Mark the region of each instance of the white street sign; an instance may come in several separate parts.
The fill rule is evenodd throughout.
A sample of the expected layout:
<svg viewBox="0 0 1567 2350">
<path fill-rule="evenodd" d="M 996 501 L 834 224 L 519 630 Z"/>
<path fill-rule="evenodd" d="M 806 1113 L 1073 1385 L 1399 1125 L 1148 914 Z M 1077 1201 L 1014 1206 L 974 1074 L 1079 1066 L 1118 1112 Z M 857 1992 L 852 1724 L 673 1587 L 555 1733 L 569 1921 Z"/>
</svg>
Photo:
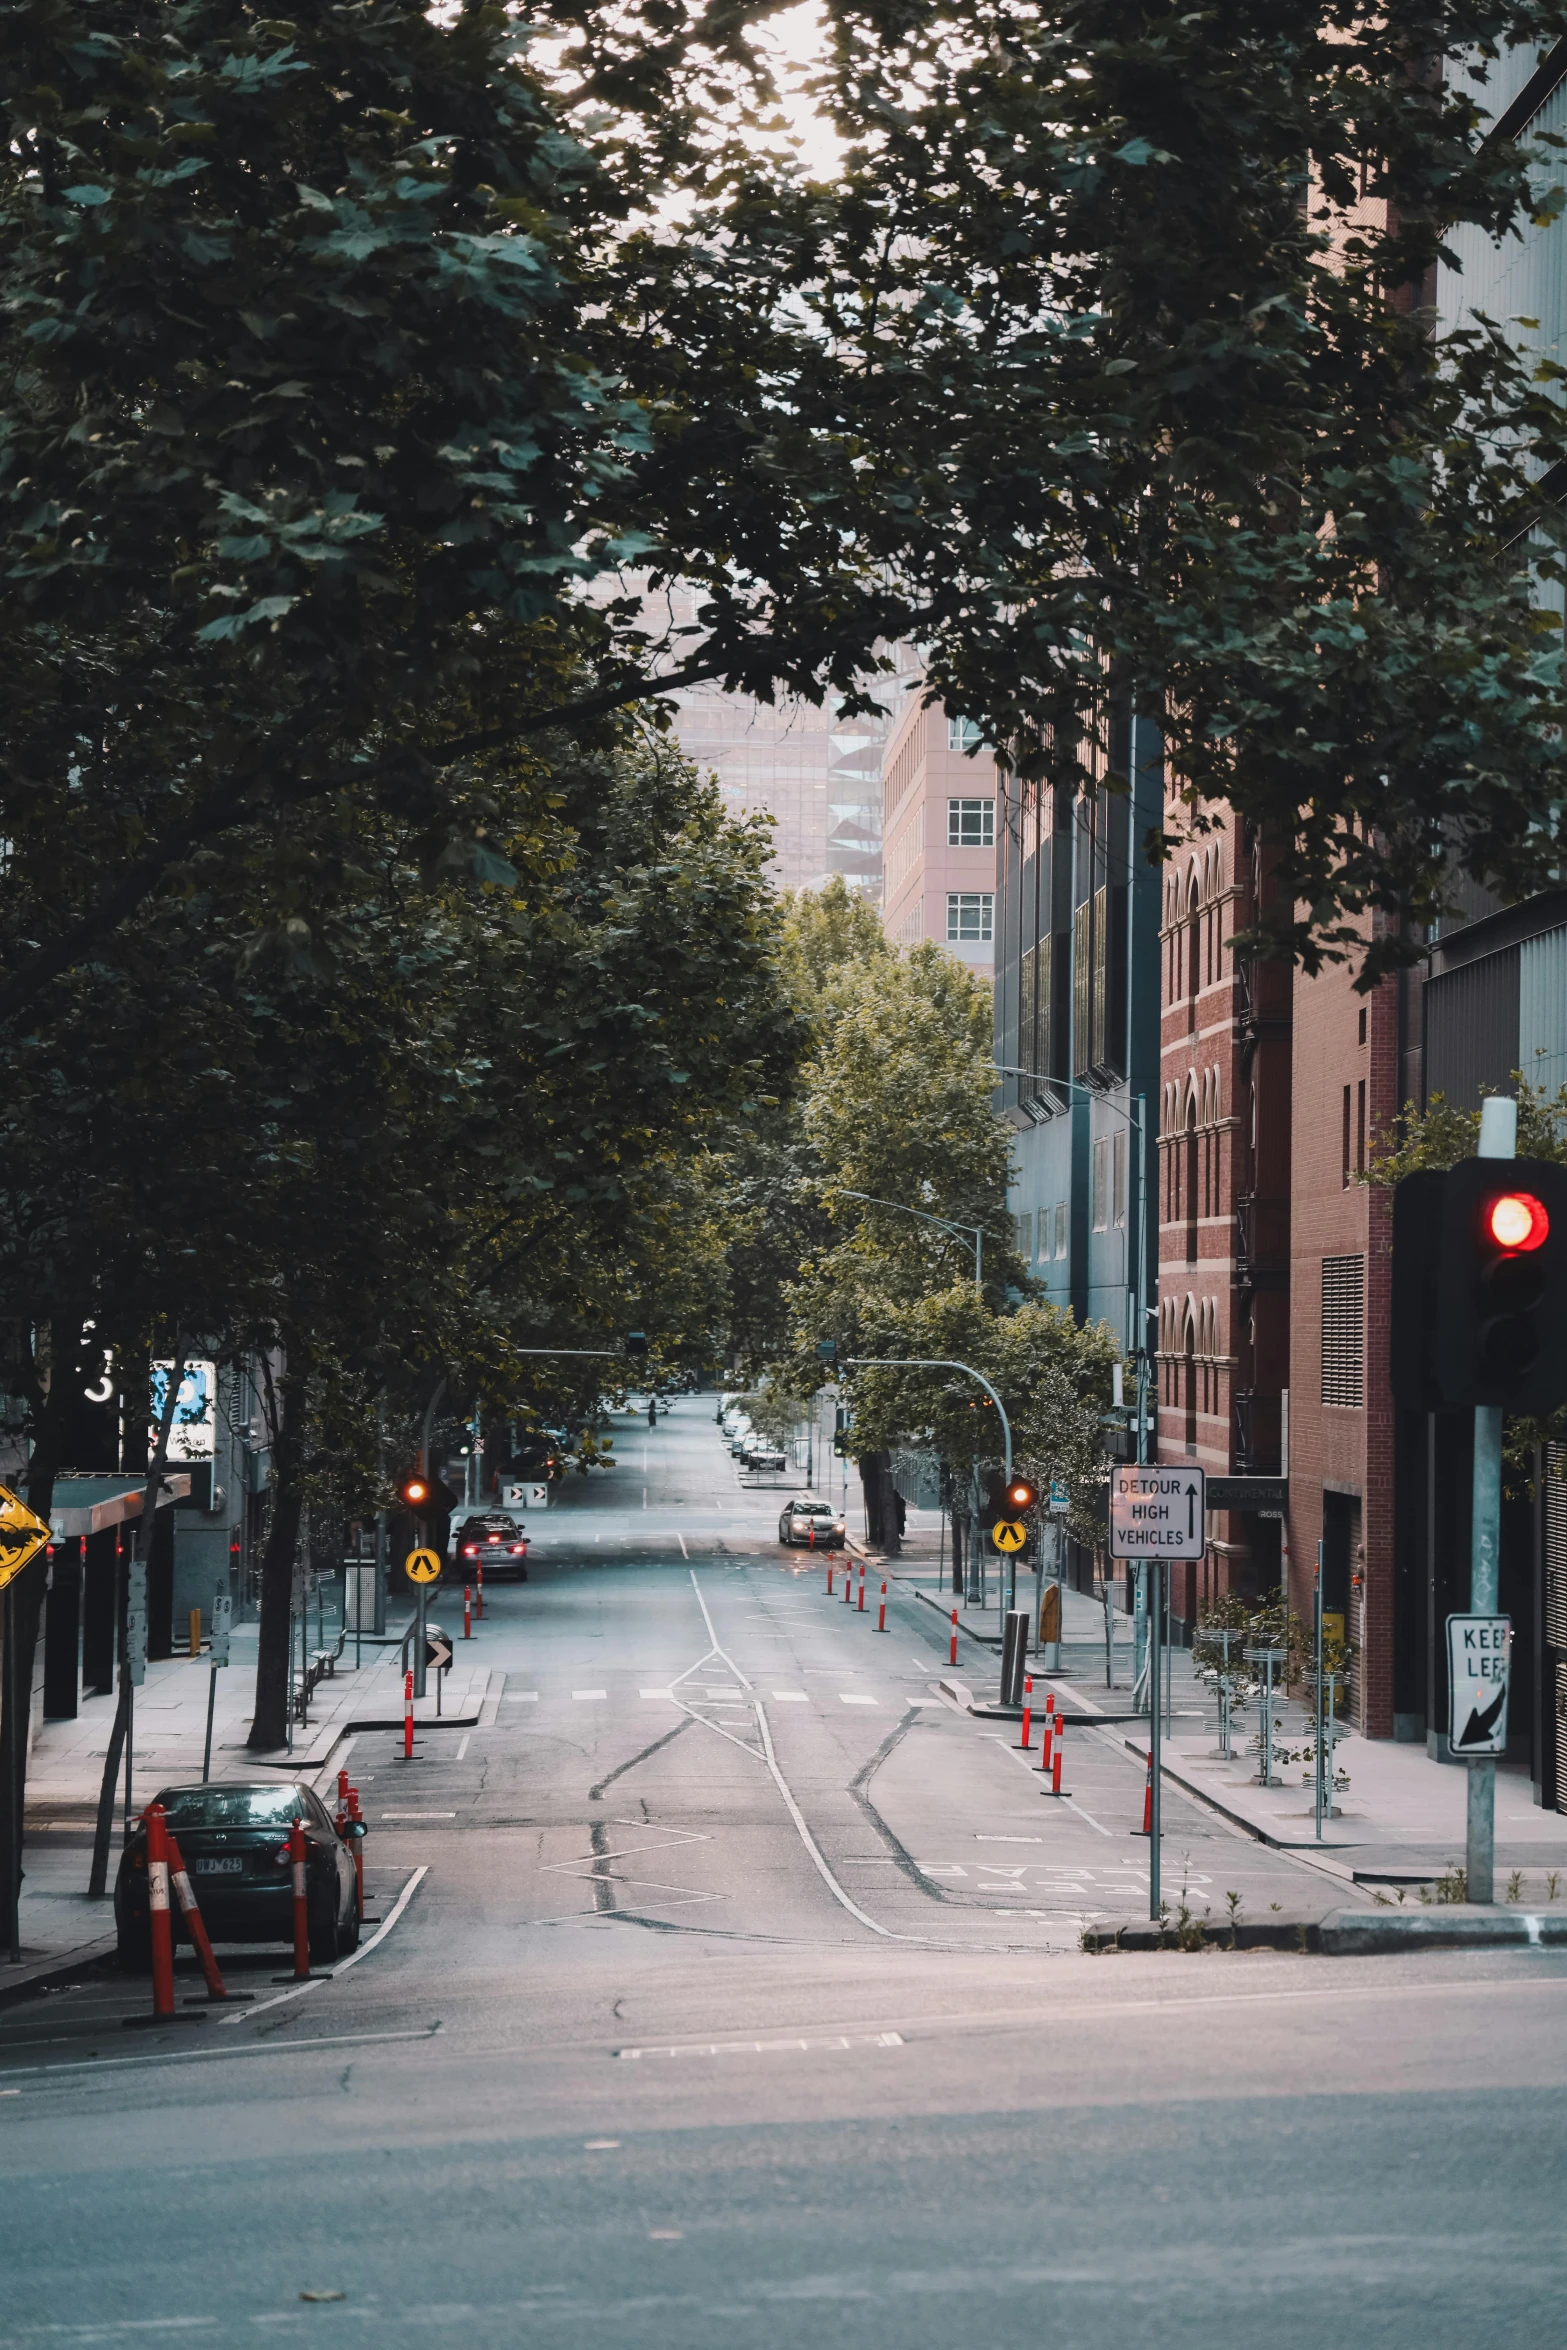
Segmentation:
<svg viewBox="0 0 1567 2350">
<path fill-rule="evenodd" d="M 210 1640 L 209 1661 L 212 1667 L 228 1666 L 230 1659 L 230 1644 L 232 1621 L 232 1597 L 226 1590 L 218 1590 L 215 1595 L 210 1616 Z"/>
<path fill-rule="evenodd" d="M 1506 1746 L 1508 1682 L 1512 1633 L 1509 1616 L 1451 1615 L 1447 1619 L 1449 1662 L 1449 1739 L 1454 1754 L 1491 1756 L 1503 1754 Z"/>
<path fill-rule="evenodd" d="M 1123 1559 L 1201 1560 L 1205 1550 L 1205 1471 L 1193 1465 L 1113 1465 L 1109 1501 L 1109 1550 L 1112 1557 Z"/>
<path fill-rule="evenodd" d="M 547 1507 L 549 1499 L 549 1489 L 547 1484 L 531 1484 L 528 1488 L 528 1506 L 536 1508 Z"/>
</svg>

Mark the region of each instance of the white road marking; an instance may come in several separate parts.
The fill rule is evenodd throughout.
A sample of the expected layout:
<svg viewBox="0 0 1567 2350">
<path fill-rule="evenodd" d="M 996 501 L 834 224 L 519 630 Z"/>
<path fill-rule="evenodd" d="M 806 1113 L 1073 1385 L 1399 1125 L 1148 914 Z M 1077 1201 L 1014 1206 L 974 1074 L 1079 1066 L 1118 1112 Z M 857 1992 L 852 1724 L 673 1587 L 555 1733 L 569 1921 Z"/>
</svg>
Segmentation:
<svg viewBox="0 0 1567 2350">
<path fill-rule="evenodd" d="M 846 1704 L 876 1706 L 879 1702 L 874 1696 L 859 1692 L 840 1692 L 840 1701 Z"/>
<path fill-rule="evenodd" d="M 509 1703 L 526 1703 L 538 1701 L 539 1693 L 535 1690 L 507 1692 L 503 1701 Z"/>
<path fill-rule="evenodd" d="M 679 1533 L 677 1529 L 677 1540 L 679 1541 L 683 1557 L 689 1558 L 689 1554 L 683 1534 Z"/>
<path fill-rule="evenodd" d="M 409 1821 L 422 1821 L 451 1819 L 456 1817 L 455 1811 L 385 1811 L 379 1816 L 384 1820 Z"/>
<path fill-rule="evenodd" d="M 796 2038 L 725 2043 L 689 2044 L 642 2048 L 621 2048 L 614 2052 L 617 2058 L 630 2061 L 654 2058 L 785 2052 L 840 2051 L 857 2047 L 889 2047 L 906 2045 L 902 2035 L 895 2031 L 866 2035 L 847 2035 L 818 2039 Z"/>
<path fill-rule="evenodd" d="M 471 1733 L 465 1732 L 460 1742 L 453 1759 L 458 1762 L 463 1760 L 468 1750 Z"/>
<path fill-rule="evenodd" d="M 117 2059 L 92 2059 L 65 2063 L 6 2068 L 7 2078 L 19 2074 L 59 2076 L 159 2064 L 172 2064 L 256 2056 L 280 2057 L 304 2054 L 315 2048 L 428 2039 L 435 2035 L 427 2028 L 313 2037 L 299 2042 L 240 2044 L 219 2048 L 186 2049 Z M 79 2330 L 85 2335 L 123 2329 L 124 2321 L 117 2327 L 105 2321 L 102 2326 L 87 2326 Z M 249 2020 L 228 2016 L 221 2021 Z M 154 2321 L 139 2321 L 151 2327 Z M 0 2094 L 21 2094 L 12 2090 Z"/>
<path fill-rule="evenodd" d="M 975 1840 L 996 1843 L 1021 1844 L 1041 1844 L 1045 1841 L 1042 1837 L 1023 1835 L 1005 1835 L 976 1833 Z"/>
<path fill-rule="evenodd" d="M 589 1702 L 602 1701 L 607 1700 L 607 1691 L 603 1689 L 573 1689 L 572 1694 L 573 1700 Z"/>
<path fill-rule="evenodd" d="M 652 1701 L 675 1702 L 670 1689 L 666 1687 L 645 1687 L 640 1689 L 639 1695 L 642 1700 Z"/>
<path fill-rule="evenodd" d="M 808 1693 L 801 1691 L 775 1689 L 770 1693 L 775 1702 L 796 1702 L 809 1703 Z"/>
</svg>

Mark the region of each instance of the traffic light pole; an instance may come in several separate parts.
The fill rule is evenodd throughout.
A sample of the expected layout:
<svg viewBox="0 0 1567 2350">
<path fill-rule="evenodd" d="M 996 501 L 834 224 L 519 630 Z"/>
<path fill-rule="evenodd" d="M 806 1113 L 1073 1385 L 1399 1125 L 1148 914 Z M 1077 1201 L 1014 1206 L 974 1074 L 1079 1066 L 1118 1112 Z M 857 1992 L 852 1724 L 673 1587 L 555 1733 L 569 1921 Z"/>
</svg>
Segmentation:
<svg viewBox="0 0 1567 2350">
<path fill-rule="evenodd" d="M 1474 1407 L 1470 1613 L 1493 1616 L 1499 1612 L 1499 1557 L 1503 1412 L 1499 1407 Z M 1491 1757 L 1469 1759 L 1467 1767 L 1466 1893 L 1471 1902 L 1490 1905 L 1494 1900 L 1495 1763 Z M 1507 1160 L 1516 1156 L 1517 1104 L 1510 1098 L 1494 1095 L 1483 1102 L 1478 1157 Z"/>
</svg>

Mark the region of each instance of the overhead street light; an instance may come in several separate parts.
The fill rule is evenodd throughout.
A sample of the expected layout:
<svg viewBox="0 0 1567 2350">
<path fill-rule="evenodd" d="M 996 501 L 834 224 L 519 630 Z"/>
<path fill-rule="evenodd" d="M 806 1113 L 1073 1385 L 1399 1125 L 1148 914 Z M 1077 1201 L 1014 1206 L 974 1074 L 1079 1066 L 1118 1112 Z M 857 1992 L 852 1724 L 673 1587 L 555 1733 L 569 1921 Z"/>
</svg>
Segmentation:
<svg viewBox="0 0 1567 2350">
<path fill-rule="evenodd" d="M 983 1227 L 971 1226 L 938 1216 L 928 1211 L 915 1208 L 903 1202 L 892 1201 L 853 1190 L 837 1190 L 836 1196 L 855 1199 L 906 1213 L 954 1234 L 973 1238 L 975 1254 L 975 1285 L 977 1293 L 982 1293 L 982 1247 Z"/>
</svg>

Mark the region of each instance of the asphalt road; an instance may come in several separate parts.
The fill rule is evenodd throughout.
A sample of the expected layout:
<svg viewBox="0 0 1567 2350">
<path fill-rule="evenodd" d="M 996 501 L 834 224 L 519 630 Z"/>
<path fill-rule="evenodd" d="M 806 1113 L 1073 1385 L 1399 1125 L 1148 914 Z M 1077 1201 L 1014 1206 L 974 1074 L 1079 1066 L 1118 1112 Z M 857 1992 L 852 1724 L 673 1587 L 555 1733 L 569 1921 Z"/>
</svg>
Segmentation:
<svg viewBox="0 0 1567 2350">
<path fill-rule="evenodd" d="M 428 1732 L 406 1766 L 390 1737 L 362 1737 L 350 1762 L 369 1817 L 374 1915 L 396 1921 L 359 1964 L 297 1996 L 275 1986 L 276 1953 L 235 1963 L 255 2005 L 153 2033 L 119 2028 L 145 1986 L 92 1983 L 0 2012 L 0 2344 L 312 2341 L 441 2346 L 834 2344 L 908 2350 L 972 2339 L 1184 2344 L 1258 2332 L 1284 2345 L 1541 2345 L 1561 2332 L 1567 1969 L 1550 1953 L 1339 1961 L 1270 1953 L 1086 1956 L 1082 1928 L 1146 1901 L 1139 1766 L 1107 1733 L 1073 1736 L 1063 1804 L 1046 1797 L 1009 1731 L 941 1700 L 946 1645 L 931 1609 L 895 1600 L 886 1630 L 826 1593 L 821 1562 L 777 1549 L 777 1495 L 743 1492 L 701 1401 L 620 1430 L 621 1465 L 537 1521 L 528 1584 L 494 1589 L 479 1637 L 506 1681 L 493 1727 Z M 1243 1917 L 1328 1906 L 1319 1879 L 1169 1796 L 1166 1885 L 1200 1911 L 1238 1892 Z"/>
</svg>

